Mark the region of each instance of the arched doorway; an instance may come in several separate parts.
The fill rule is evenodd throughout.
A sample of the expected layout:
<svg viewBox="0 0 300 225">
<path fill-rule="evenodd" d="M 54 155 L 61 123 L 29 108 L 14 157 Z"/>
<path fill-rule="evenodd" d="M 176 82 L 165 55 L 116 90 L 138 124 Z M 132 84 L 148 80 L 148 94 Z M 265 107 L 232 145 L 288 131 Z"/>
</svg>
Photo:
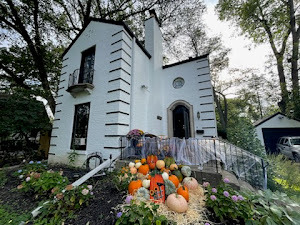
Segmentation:
<svg viewBox="0 0 300 225">
<path fill-rule="evenodd" d="M 171 104 L 169 108 L 168 109 L 168 136 L 170 137 L 174 137 L 185 138 L 194 137 L 194 129 L 193 110 L 193 106 L 186 102 L 187 101 L 178 100 Z"/>
</svg>

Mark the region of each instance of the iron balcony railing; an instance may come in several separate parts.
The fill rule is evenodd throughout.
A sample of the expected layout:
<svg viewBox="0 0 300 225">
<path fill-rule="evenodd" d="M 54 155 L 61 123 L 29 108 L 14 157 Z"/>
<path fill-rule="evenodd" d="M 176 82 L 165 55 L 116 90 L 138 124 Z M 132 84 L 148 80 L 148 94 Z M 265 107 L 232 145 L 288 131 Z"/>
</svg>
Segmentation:
<svg viewBox="0 0 300 225">
<path fill-rule="evenodd" d="M 214 171 L 221 172 L 221 166 L 223 170 L 234 173 L 238 179 L 241 179 L 249 183 L 254 187 L 266 189 L 267 181 L 266 163 L 262 158 L 240 148 L 228 142 L 218 139 L 200 139 L 192 138 L 186 139 L 172 138 L 164 139 L 143 137 L 139 139 L 127 139 L 125 136 L 120 138 L 121 157 L 122 159 L 129 158 L 144 158 L 148 155 L 153 154 L 157 155 L 161 159 L 167 156 L 173 157 L 178 164 L 189 165 L 197 165 L 199 170 L 203 170 L 206 166 L 210 168 L 214 167 Z"/>
<path fill-rule="evenodd" d="M 68 86 L 70 87 L 79 84 L 87 84 L 85 83 L 91 84 L 93 83 L 94 69 L 92 69 L 84 71 L 84 72 L 79 69 L 75 69 L 74 72 L 69 75 L 69 82 Z"/>
</svg>

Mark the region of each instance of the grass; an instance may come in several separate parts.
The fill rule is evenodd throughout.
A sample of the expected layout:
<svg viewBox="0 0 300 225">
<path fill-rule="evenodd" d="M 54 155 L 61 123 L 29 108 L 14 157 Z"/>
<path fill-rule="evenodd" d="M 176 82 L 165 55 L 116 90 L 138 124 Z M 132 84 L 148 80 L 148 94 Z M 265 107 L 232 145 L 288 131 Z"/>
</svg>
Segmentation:
<svg viewBox="0 0 300 225">
<path fill-rule="evenodd" d="M 25 214 L 27 213 L 21 214 L 21 215 L 15 212 L 7 206 L 3 205 L 0 205 L 0 224 L 5 224 L 18 225 L 23 221 L 25 222 L 29 220 L 31 215 L 30 214 L 30 213 Z"/>
</svg>

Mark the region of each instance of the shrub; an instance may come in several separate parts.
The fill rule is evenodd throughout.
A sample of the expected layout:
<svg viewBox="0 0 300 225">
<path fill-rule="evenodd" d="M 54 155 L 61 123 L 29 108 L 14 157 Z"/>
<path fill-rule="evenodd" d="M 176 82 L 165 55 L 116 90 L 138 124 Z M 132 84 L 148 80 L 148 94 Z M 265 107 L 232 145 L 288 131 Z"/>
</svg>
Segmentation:
<svg viewBox="0 0 300 225">
<path fill-rule="evenodd" d="M 253 213 L 251 207 L 251 203 L 248 199 L 244 197 L 234 190 L 227 184 L 224 182 L 228 182 L 228 179 L 225 178 L 221 184 L 215 188 L 210 186 L 206 181 L 203 186 L 207 188 L 206 197 L 206 204 L 207 208 L 214 212 L 214 213 L 221 221 L 226 220 L 233 220 L 231 219 L 242 221 L 244 222 L 252 218 Z"/>
<path fill-rule="evenodd" d="M 0 187 L 4 186 L 6 184 L 7 180 L 6 174 L 5 171 L 1 170 L 0 173 Z"/>
<path fill-rule="evenodd" d="M 132 179 L 136 177 L 135 173 L 134 175 L 130 173 L 128 168 L 124 167 L 119 171 L 115 171 L 110 174 L 111 176 L 112 182 L 113 182 L 115 186 L 118 191 L 126 191 L 128 190 L 128 186 Z"/>
<path fill-rule="evenodd" d="M 162 215 L 158 215 L 157 210 L 160 206 L 153 203 L 151 203 L 149 208 L 144 202 L 140 202 L 140 204 L 136 204 L 133 200 L 130 205 L 124 207 L 124 212 L 120 212 L 117 214 L 118 220 L 117 219 L 116 225 L 120 225 L 141 224 L 146 225 L 159 224 L 164 225 L 171 224 L 175 224 L 173 223 L 174 222 L 168 221 L 166 217 Z"/>
<path fill-rule="evenodd" d="M 33 162 L 35 161 L 30 161 L 29 163 L 25 165 L 22 169 L 20 169 L 14 173 L 14 175 L 20 177 L 21 179 L 26 176 L 31 176 L 29 175 L 33 172 L 41 173 L 47 170 L 47 166 L 46 164 L 41 162 L 42 161 Z"/>
</svg>

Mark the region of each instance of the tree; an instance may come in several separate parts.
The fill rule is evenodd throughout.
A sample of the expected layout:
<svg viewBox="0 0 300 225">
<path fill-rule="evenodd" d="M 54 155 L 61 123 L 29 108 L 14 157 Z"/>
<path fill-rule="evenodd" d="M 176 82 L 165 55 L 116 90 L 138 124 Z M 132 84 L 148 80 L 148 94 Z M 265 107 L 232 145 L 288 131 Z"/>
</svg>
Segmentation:
<svg viewBox="0 0 300 225">
<path fill-rule="evenodd" d="M 292 91 L 293 95 L 292 100 L 295 111 L 296 109 L 295 116 L 300 117 L 300 112 L 294 107 L 298 104 L 299 98 L 299 88 L 297 67 L 299 42 L 299 20 L 296 19 L 296 9 L 299 7 L 294 7 L 294 0 L 283 0 L 279 1 L 271 0 L 252 0 L 248 1 L 234 0 L 220 0 L 216 8 L 220 19 L 231 21 L 241 29 L 242 33 L 249 37 L 256 43 L 269 42 L 274 56 L 276 60 L 277 71 L 279 79 L 281 92 L 281 100 L 279 104 L 282 112 L 287 113 L 288 104 L 290 100 L 288 90 L 286 78 L 283 64 L 284 58 L 288 57 L 287 47 L 290 35 L 292 33 L 293 44 L 292 46 L 293 52 L 291 60 L 292 64 L 292 70 L 291 75 L 292 79 Z"/>
</svg>

